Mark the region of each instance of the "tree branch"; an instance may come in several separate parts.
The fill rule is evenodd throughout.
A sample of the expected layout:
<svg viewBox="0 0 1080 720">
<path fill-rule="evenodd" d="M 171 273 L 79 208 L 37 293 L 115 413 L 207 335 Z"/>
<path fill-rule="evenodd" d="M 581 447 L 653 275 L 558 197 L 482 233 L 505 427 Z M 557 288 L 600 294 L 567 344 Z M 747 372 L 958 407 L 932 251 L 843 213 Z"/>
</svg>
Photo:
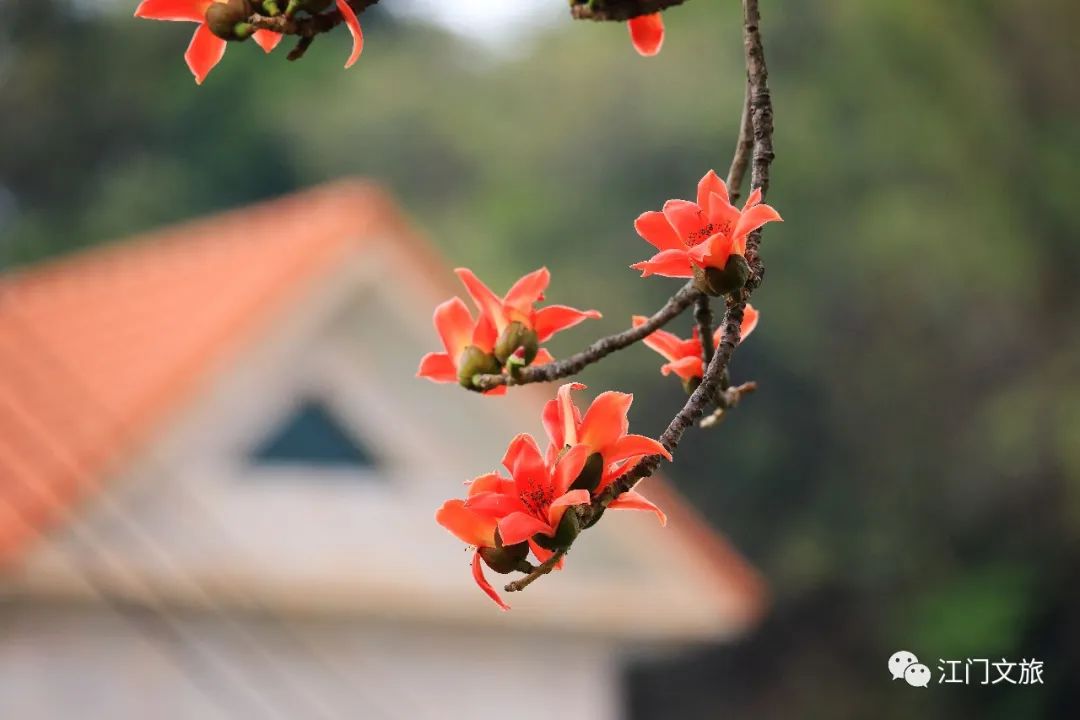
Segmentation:
<svg viewBox="0 0 1080 720">
<path fill-rule="evenodd" d="M 742 183 L 746 172 L 755 143 L 750 105 L 751 99 L 751 89 L 748 81 L 744 93 L 744 101 L 737 142 L 735 150 L 726 181 L 731 203 L 734 204 L 740 196 Z"/>
<path fill-rule="evenodd" d="M 756 390 L 756 383 L 747 383 L 735 388 L 719 389 L 740 338 L 743 315 L 748 299 L 761 282 L 764 269 L 757 254 L 761 233 L 759 229 L 749 237 L 753 243 L 753 259 L 747 257 L 756 273 L 746 287 L 728 297 L 722 339 L 706 368 L 701 382 L 659 438 L 662 445 L 673 455 L 686 430 L 702 417 L 709 402 L 719 397 L 726 407 L 733 407 L 743 395 Z M 767 73 L 759 30 L 760 17 L 757 0 L 743 0 L 744 16 L 744 46 L 746 58 L 750 115 L 754 141 L 752 161 L 751 187 L 767 190 L 770 166 L 773 159 L 772 138 L 773 129 L 771 100 L 767 84 Z M 596 522 L 613 500 L 655 472 L 663 458 L 659 455 L 651 455 L 644 458 L 629 471 L 614 481 L 588 505 L 573 511 L 579 513 L 582 528 L 587 528 Z M 543 574 L 534 571 L 521 580 L 525 584 L 517 588 L 513 582 L 505 588 L 519 590 Z M 741 140 L 736 149 L 736 162 L 744 152 Z"/>
<path fill-rule="evenodd" d="M 566 553 L 567 549 L 562 549 L 555 552 L 548 560 L 532 569 L 529 573 L 522 577 L 505 585 L 504 590 L 507 592 L 517 592 L 523 590 L 538 578 L 551 572 Z"/>
<path fill-rule="evenodd" d="M 328 32 L 343 22 L 341 12 L 335 9 L 328 12 L 312 15 L 287 17 L 283 14 L 272 17 L 258 14 L 254 14 L 248 19 L 248 23 L 259 29 L 269 30 L 284 35 L 293 35 L 309 39 L 304 46 L 310 45 L 311 39 L 320 34 Z M 348 4 L 358 15 L 371 6 L 377 4 L 380 0 L 348 0 Z M 302 49 L 299 54 L 303 54 Z M 298 51 L 294 50 L 292 54 Z"/>
<path fill-rule="evenodd" d="M 713 318 L 710 303 L 710 298 L 706 295 L 702 295 L 696 300 L 694 316 L 702 349 L 703 368 L 708 366 L 715 351 L 715 347 L 713 335 Z"/>
<path fill-rule="evenodd" d="M 573 18 L 579 20 L 608 21 L 623 22 L 642 15 L 652 14 L 681 4 L 686 0 L 571 0 L 571 13 Z"/>
<path fill-rule="evenodd" d="M 702 294 L 691 282 L 687 284 L 668 300 L 666 304 L 643 324 L 596 341 L 583 351 L 563 359 L 542 365 L 526 367 L 514 376 L 506 374 L 491 374 L 477 375 L 474 379 L 474 387 L 483 392 L 502 385 L 520 385 L 537 382 L 549 382 L 579 373 L 586 367 L 615 352 L 643 339 L 678 315 Z"/>
</svg>

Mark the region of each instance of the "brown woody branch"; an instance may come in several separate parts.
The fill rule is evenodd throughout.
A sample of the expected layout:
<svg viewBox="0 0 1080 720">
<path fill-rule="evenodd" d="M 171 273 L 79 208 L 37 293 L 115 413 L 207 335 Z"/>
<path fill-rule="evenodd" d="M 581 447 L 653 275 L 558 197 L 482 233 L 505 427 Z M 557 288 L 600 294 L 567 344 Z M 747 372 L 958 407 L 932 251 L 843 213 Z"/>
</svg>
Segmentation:
<svg viewBox="0 0 1080 720">
<path fill-rule="evenodd" d="M 707 367 L 711 361 L 715 350 L 715 345 L 713 335 L 713 318 L 711 309 L 710 298 L 703 294 L 696 300 L 694 315 L 702 348 L 703 367 Z"/>
<path fill-rule="evenodd" d="M 528 573 L 522 577 L 505 585 L 504 590 L 507 592 L 517 592 L 523 590 L 538 578 L 551 572 L 566 553 L 566 549 L 557 550 L 548 560 L 535 567 Z"/>
<path fill-rule="evenodd" d="M 652 14 L 674 6 L 680 5 L 686 0 L 572 0 L 571 7 L 572 18 L 580 20 L 607 21 L 623 22 L 642 15 Z"/>
<path fill-rule="evenodd" d="M 702 294 L 691 282 L 682 287 L 663 307 L 643 324 L 596 341 L 583 351 L 563 359 L 540 365 L 526 367 L 514 376 L 506 374 L 486 374 L 474 376 L 473 384 L 476 389 L 484 391 L 503 385 L 520 385 L 537 382 L 549 382 L 577 374 L 586 367 L 615 352 L 641 340 L 680 314 Z"/>
<path fill-rule="evenodd" d="M 335 9 L 320 14 L 287 17 L 283 14 L 271 17 L 257 13 L 248 18 L 248 23 L 256 28 L 299 37 L 300 39 L 295 48 L 288 54 L 287 59 L 294 60 L 300 59 L 317 36 L 332 30 L 343 22 L 343 18 L 339 10 Z M 357 15 L 380 1 L 378 0 L 348 0 L 349 5 Z"/>
<path fill-rule="evenodd" d="M 755 143 L 750 105 L 751 99 L 751 92 L 749 83 L 747 83 L 744 95 L 744 101 L 737 142 L 735 150 L 726 181 L 731 203 L 734 204 L 740 196 L 742 183 L 748 166 Z"/>
<path fill-rule="evenodd" d="M 686 430 L 702 417 L 708 404 L 715 399 L 723 403 L 721 409 L 735 406 L 742 396 L 756 390 L 756 384 L 748 383 L 735 388 L 723 387 L 726 372 L 740 338 L 743 315 L 748 299 L 761 282 L 764 269 L 758 256 L 761 231 L 751 234 L 753 257 L 747 256 L 755 273 L 745 288 L 728 297 L 722 339 L 706 368 L 701 382 L 659 438 L 662 445 L 673 455 Z M 774 157 L 772 143 L 773 126 L 771 100 L 767 84 L 767 72 L 759 30 L 760 17 L 757 0 L 743 0 L 744 16 L 744 43 L 748 82 L 749 114 L 754 141 L 752 159 L 751 187 L 767 190 L 770 166 Z M 590 505 L 578 509 L 582 527 L 587 528 L 597 521 L 612 501 L 655 472 L 663 458 L 659 454 L 644 458 L 628 472 L 617 479 L 595 498 Z M 529 584 L 542 574 L 534 571 L 522 579 Z M 740 140 L 733 165 L 737 164 L 745 146 Z"/>
</svg>

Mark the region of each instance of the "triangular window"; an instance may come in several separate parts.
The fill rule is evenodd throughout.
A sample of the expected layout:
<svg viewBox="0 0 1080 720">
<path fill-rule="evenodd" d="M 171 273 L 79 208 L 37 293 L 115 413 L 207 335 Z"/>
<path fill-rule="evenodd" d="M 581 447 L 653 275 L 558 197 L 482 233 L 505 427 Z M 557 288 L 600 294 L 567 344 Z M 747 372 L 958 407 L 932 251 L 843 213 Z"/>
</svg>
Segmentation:
<svg viewBox="0 0 1080 720">
<path fill-rule="evenodd" d="M 282 424 L 277 428 L 254 449 L 251 456 L 255 464 L 262 465 L 310 465 L 343 468 L 374 467 L 376 463 L 374 456 L 354 435 L 346 430 L 335 416 L 319 401 L 308 399 L 295 408 Z"/>
</svg>

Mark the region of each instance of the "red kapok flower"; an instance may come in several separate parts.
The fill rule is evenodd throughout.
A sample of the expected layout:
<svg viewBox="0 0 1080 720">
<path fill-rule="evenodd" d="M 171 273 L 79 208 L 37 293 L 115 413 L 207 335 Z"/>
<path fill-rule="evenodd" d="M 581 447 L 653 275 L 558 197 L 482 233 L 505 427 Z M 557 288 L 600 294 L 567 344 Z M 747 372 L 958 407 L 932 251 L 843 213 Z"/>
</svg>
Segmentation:
<svg viewBox="0 0 1080 720">
<path fill-rule="evenodd" d="M 553 359 L 549 352 L 538 345 L 562 330 L 574 326 L 586 319 L 601 317 L 597 310 L 581 311 L 565 306 L 553 305 L 538 309 L 533 307 L 542 298 L 551 276 L 544 267 L 519 279 L 503 299 L 497 296 L 468 269 L 458 268 L 456 272 L 479 309 L 479 317 L 474 321 L 468 309 L 460 299 L 455 298 L 439 306 L 435 312 L 434 323 L 443 341 L 445 353 L 428 353 L 422 360 L 418 375 L 439 382 L 457 382 L 471 389 L 474 374 L 501 373 L 504 366 L 522 367 L 533 363 L 546 364 Z M 501 386 L 489 392 L 495 394 L 505 392 L 505 387 Z"/>
<path fill-rule="evenodd" d="M 661 367 L 661 371 L 665 376 L 674 373 L 685 381 L 689 382 L 700 379 L 704 375 L 703 350 L 696 325 L 689 340 L 684 340 L 671 333 L 657 329 L 643 340 L 646 345 L 664 357 L 668 362 Z M 748 303 L 745 308 L 740 331 L 740 342 L 748 337 L 758 324 L 759 312 Z M 723 336 L 723 326 L 716 328 L 714 335 L 714 345 L 719 345 Z M 633 325 L 637 327 L 645 323 L 647 318 L 640 316 L 633 316 Z"/>
<path fill-rule="evenodd" d="M 633 400 L 633 394 L 609 391 L 598 395 L 583 416 L 571 397 L 571 392 L 587 387 L 579 383 L 567 383 L 560 387 L 556 398 L 547 403 L 543 412 L 543 421 L 550 440 L 548 452 L 549 462 L 567 447 L 586 446 L 589 450 L 589 458 L 585 469 L 575 484 L 591 491 L 595 497 L 645 456 L 657 454 L 671 460 L 670 452 L 659 442 L 646 436 L 629 434 L 628 412 Z M 666 522 L 665 514 L 638 492 L 630 491 L 621 494 L 607 507 L 614 508 L 648 510 L 656 513 L 662 524 Z"/>
<path fill-rule="evenodd" d="M 504 610 L 510 609 L 486 579 L 483 572 L 481 560 L 498 572 L 506 573 L 514 569 L 516 564 L 524 560 L 528 552 L 528 545 L 522 544 L 517 547 L 505 547 L 496 535 L 497 522 L 495 518 L 468 508 L 465 500 L 453 499 L 445 502 L 436 513 L 436 521 L 465 543 L 476 548 L 472 563 L 473 577 L 480 588 Z M 470 483 L 469 496 L 490 491 L 509 481 L 493 473 L 476 478 Z"/>
<path fill-rule="evenodd" d="M 503 543 L 510 545 L 529 541 L 538 557 L 546 559 L 542 549 L 533 542 L 535 536 L 545 544 L 558 543 L 569 544 L 578 531 L 576 527 L 569 531 L 571 537 L 563 537 L 560 526 L 567 509 L 573 506 L 587 504 L 592 500 L 587 490 L 570 488 L 583 468 L 590 453 L 588 446 L 580 445 L 571 448 L 551 464 L 546 462 L 533 438 L 527 434 L 520 434 L 511 441 L 502 462 L 511 475 L 512 481 L 492 482 L 489 490 L 470 493 L 465 507 L 497 519 L 497 527 Z"/>
<path fill-rule="evenodd" d="M 662 17 L 660 13 L 643 15 L 630 19 L 627 23 L 633 46 L 640 55 L 648 57 L 658 54 L 662 46 L 664 38 L 664 26 Z"/>
<path fill-rule="evenodd" d="M 641 270 L 643 277 L 654 274 L 670 277 L 694 277 L 694 268 L 725 270 L 730 256 L 744 256 L 748 234 L 769 222 L 782 220 L 775 208 L 761 203 L 761 189 L 753 189 L 741 211 L 730 204 L 726 184 L 711 169 L 698 184 L 697 203 L 684 200 L 668 200 L 661 211 L 644 212 L 635 222 L 635 228 L 640 236 L 660 251 L 650 259 L 630 266 Z"/>
<path fill-rule="evenodd" d="M 207 12 L 213 4 L 227 4 L 225 0 L 143 0 L 135 11 L 135 17 L 169 21 L 191 21 L 199 24 L 184 57 L 198 84 L 201 84 L 209 73 L 223 57 L 227 41 L 213 32 L 208 24 Z M 254 30 L 251 35 L 264 51 L 268 53 L 273 50 L 282 39 L 280 34 L 265 30 Z M 235 39 L 242 39 L 239 34 Z"/>
</svg>

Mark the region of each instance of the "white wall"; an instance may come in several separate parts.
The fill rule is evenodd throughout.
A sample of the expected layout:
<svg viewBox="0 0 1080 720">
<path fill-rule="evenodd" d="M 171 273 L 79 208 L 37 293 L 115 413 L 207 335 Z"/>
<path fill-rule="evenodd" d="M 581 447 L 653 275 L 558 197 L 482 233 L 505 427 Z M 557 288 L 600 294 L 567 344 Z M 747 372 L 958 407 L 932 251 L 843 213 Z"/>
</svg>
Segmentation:
<svg viewBox="0 0 1080 720">
<path fill-rule="evenodd" d="M 393 625 L 353 619 L 290 621 L 168 613 L 180 635 L 175 635 L 145 610 L 71 605 L 31 607 L 16 600 L 0 607 L 0 717 L 24 720 L 116 720 L 250 718 L 353 718 L 365 720 L 506 720 L 613 720 L 620 716 L 618 678 L 612 647 L 594 640 L 531 634 L 472 634 L 449 628 Z"/>
</svg>

